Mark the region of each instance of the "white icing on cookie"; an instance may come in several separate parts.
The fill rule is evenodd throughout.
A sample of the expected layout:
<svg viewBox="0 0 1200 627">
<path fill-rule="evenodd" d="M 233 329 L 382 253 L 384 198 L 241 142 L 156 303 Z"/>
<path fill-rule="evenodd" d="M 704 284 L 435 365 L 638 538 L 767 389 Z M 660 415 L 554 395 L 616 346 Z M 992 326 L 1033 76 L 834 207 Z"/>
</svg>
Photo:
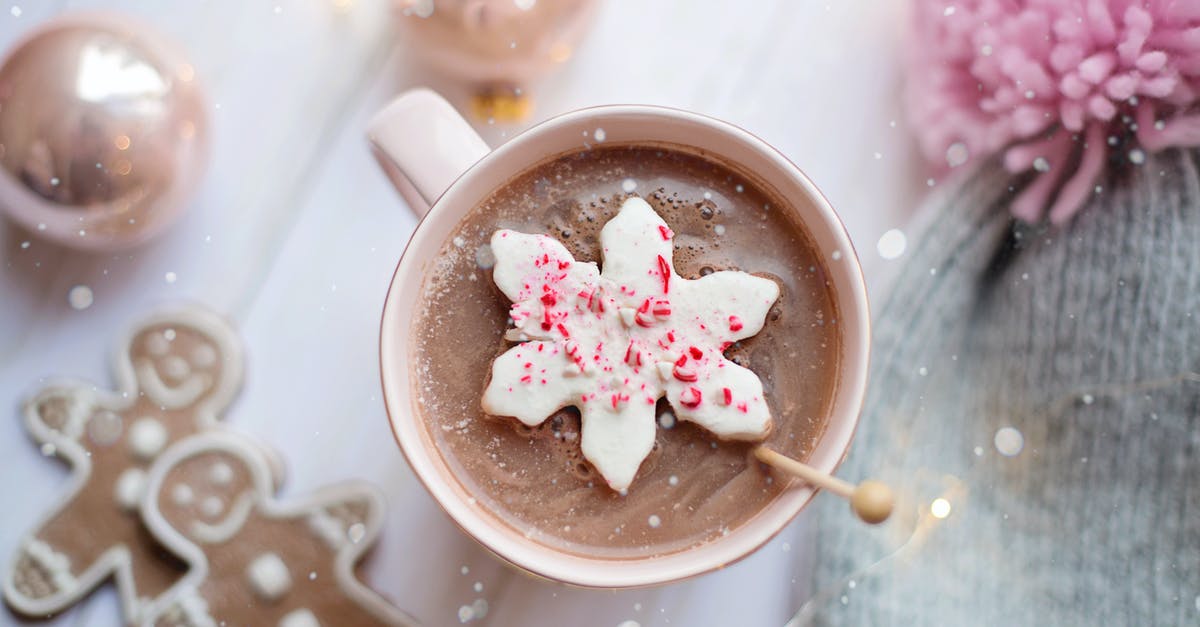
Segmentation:
<svg viewBox="0 0 1200 627">
<path fill-rule="evenodd" d="M 320 623 L 312 612 L 305 608 L 300 608 L 290 612 L 282 618 L 278 624 L 278 627 L 321 627 Z"/>
<path fill-rule="evenodd" d="M 184 379 L 191 374 L 191 365 L 184 359 L 176 355 L 173 355 L 164 359 L 162 365 L 164 374 L 168 377 L 177 381 Z"/>
<path fill-rule="evenodd" d="M 165 409 L 181 409 L 194 403 L 211 388 L 211 379 L 206 373 L 195 373 L 185 378 L 176 386 L 171 386 L 163 382 L 153 362 L 149 360 L 140 360 L 136 365 L 137 376 L 145 394 Z"/>
<path fill-rule="evenodd" d="M 42 541 L 31 538 L 24 543 L 24 552 L 30 559 L 48 574 L 56 590 L 62 591 L 74 589 L 77 581 L 71 571 L 70 557 L 55 550 L 48 544 Z"/>
<path fill-rule="evenodd" d="M 277 554 L 269 552 L 260 555 L 249 564 L 245 573 L 252 590 L 261 599 L 265 601 L 276 601 L 283 597 L 291 588 L 292 582 L 288 568 L 282 559 Z"/>
<path fill-rule="evenodd" d="M 176 603 L 181 615 L 180 617 L 188 627 L 218 627 L 218 622 L 210 615 L 207 601 L 193 588 L 183 593 Z"/>
<path fill-rule="evenodd" d="M 146 489 L 146 474 L 141 468 L 131 467 L 123 471 L 119 476 L 114 487 L 114 497 L 119 507 L 127 511 L 135 510 L 139 505 Z"/>
<path fill-rule="evenodd" d="M 181 507 L 191 505 L 194 501 L 194 491 L 189 485 L 181 483 L 171 488 L 171 497 L 174 504 Z"/>
<path fill-rule="evenodd" d="M 347 540 L 345 528 L 341 522 L 326 511 L 322 509 L 311 512 L 307 519 L 309 528 L 332 549 L 338 549 L 345 545 Z"/>
<path fill-rule="evenodd" d="M 206 497 L 201 503 L 200 508 L 201 514 L 208 518 L 215 518 L 221 515 L 225 508 L 224 503 L 220 497 L 214 495 Z"/>
<path fill-rule="evenodd" d="M 680 419 L 692 421 L 724 439 L 760 440 L 770 431 L 771 419 L 758 376 L 724 358 L 723 352 L 731 343 L 757 334 L 780 292 L 776 282 L 738 271 L 716 272 L 693 281 L 677 276 L 672 266 L 673 232 L 643 199 L 627 199 L 618 214 L 601 230 L 603 273 L 594 264 L 577 262 L 555 238 L 500 229 L 490 240 L 496 260 L 493 281 L 513 303 L 509 314 L 517 330 L 530 340 L 513 347 L 494 361 L 491 380 L 481 401 L 485 412 L 513 417 L 532 427 L 559 409 L 572 404 L 582 411 L 582 451 L 614 490 L 626 490 L 654 444 L 656 399 L 666 396 Z"/>
<path fill-rule="evenodd" d="M 192 537 L 201 542 L 213 544 L 223 542 L 231 538 L 242 528 L 254 507 L 254 495 L 249 493 L 244 493 L 237 498 L 226 517 L 218 522 L 211 524 L 198 520 L 191 521 L 190 530 Z M 221 507 L 219 498 L 216 507 Z M 203 515 L 208 515 L 205 511 L 201 511 Z"/>
<path fill-rule="evenodd" d="M 212 366 L 217 362 L 218 356 L 216 350 L 210 345 L 204 344 L 198 346 L 193 350 L 192 361 L 196 367 L 203 368 L 208 368 Z"/>
<path fill-rule="evenodd" d="M 209 470 L 209 479 L 214 485 L 221 486 L 226 486 L 234 479 L 234 471 L 226 462 L 215 462 Z"/>
<path fill-rule="evenodd" d="M 143 461 L 149 461 L 158 455 L 166 444 L 169 436 L 165 427 L 156 418 L 144 417 L 136 420 L 130 429 L 128 443 L 132 454 Z"/>
<path fill-rule="evenodd" d="M 356 544 L 362 541 L 366 533 L 366 528 L 364 524 L 360 522 L 355 522 L 348 527 L 346 534 L 350 542 Z"/>
</svg>

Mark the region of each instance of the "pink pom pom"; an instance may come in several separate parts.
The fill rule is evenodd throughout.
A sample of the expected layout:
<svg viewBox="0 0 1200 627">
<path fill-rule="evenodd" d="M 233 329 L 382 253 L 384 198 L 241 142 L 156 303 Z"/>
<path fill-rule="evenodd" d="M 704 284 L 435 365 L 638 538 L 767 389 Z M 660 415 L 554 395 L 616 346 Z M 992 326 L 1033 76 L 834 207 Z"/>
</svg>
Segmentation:
<svg viewBox="0 0 1200 627">
<path fill-rule="evenodd" d="M 1036 180 L 1013 202 L 1012 211 L 1021 219 L 1035 221 L 1046 217 L 1058 225 L 1070 219 L 1092 193 L 1112 150 L 1120 157 L 1141 164 L 1146 152 L 1173 146 L 1200 146 L 1200 113 L 1195 107 L 1200 88 L 1200 3 L 1163 0 L 917 0 L 907 99 L 924 156 L 940 167 L 956 167 L 969 160 L 1004 151 L 1006 168 L 1015 171 L 1036 170 Z"/>
</svg>

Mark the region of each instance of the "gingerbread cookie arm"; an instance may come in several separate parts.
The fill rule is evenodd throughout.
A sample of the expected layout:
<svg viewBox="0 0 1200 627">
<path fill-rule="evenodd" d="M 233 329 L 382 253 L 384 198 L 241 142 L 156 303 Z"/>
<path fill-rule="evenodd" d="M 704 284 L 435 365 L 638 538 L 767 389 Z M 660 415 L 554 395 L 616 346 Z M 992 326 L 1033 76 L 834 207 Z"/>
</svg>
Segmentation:
<svg viewBox="0 0 1200 627">
<path fill-rule="evenodd" d="M 83 573 L 73 573 L 71 559 L 37 536 L 43 528 L 55 525 L 65 512 L 69 512 L 72 497 L 83 489 L 90 474 L 91 463 L 86 451 L 79 442 L 87 415 L 94 404 L 91 386 L 64 382 L 47 388 L 25 403 L 23 413 L 27 429 L 33 439 L 41 445 L 44 454 L 56 456 L 65 461 L 72 470 L 68 487 L 56 506 L 20 543 L 4 576 L 3 591 L 6 602 L 17 612 L 32 616 L 43 616 L 57 613 L 68 607 L 88 592 L 111 571 L 112 563 L 94 563 Z"/>
<path fill-rule="evenodd" d="M 381 626 L 414 627 L 418 624 L 413 618 L 389 602 L 381 595 L 359 580 L 354 571 L 355 566 L 375 543 L 383 526 L 385 507 L 384 498 L 376 486 L 360 481 L 350 481 L 322 488 L 308 497 L 269 507 L 269 515 L 286 518 L 305 516 L 314 530 L 320 527 L 322 540 L 336 553 L 335 566 L 337 584 L 347 598 L 351 599 Z"/>
</svg>

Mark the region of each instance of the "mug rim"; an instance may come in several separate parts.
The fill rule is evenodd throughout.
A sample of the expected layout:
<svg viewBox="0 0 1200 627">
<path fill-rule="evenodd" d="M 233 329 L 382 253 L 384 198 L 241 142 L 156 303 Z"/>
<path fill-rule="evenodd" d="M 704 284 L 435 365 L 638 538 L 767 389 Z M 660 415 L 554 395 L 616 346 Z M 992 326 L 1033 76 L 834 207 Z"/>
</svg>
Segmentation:
<svg viewBox="0 0 1200 627">
<path fill-rule="evenodd" d="M 531 540 L 493 513 L 478 511 L 474 498 L 461 498 L 453 486 L 468 491 L 448 468 L 444 477 L 434 457 L 441 457 L 432 443 L 426 445 L 421 438 L 422 418 L 413 409 L 411 376 L 391 377 L 393 359 L 407 360 L 407 355 L 392 355 L 393 335 L 410 331 L 388 321 L 396 316 L 400 294 L 425 275 L 421 262 L 410 255 L 438 214 L 447 212 L 447 202 L 465 187 L 467 179 L 494 163 L 504 161 L 511 152 L 559 128 L 583 121 L 628 116 L 673 119 L 739 142 L 771 162 L 775 169 L 802 188 L 842 254 L 834 261 L 851 265 L 850 271 L 833 289 L 842 322 L 853 317 L 856 343 L 844 332 L 838 386 L 849 394 L 849 400 L 838 402 L 841 391 L 835 393 L 825 431 L 820 434 L 807 462 L 826 473 L 833 473 L 846 457 L 858 423 L 865 396 L 870 354 L 871 323 L 865 281 L 857 253 L 841 218 L 807 175 L 771 144 L 735 124 L 694 112 L 658 105 L 615 104 L 591 106 L 560 114 L 534 125 L 490 151 L 454 179 L 415 226 L 392 275 L 382 311 L 379 347 L 380 375 L 386 413 L 394 437 L 413 473 L 442 509 L 461 530 L 493 554 L 527 572 L 551 580 L 586 588 L 635 588 L 675 582 L 717 570 L 750 556 L 782 531 L 815 496 L 816 488 L 796 481 L 726 536 L 696 546 L 655 557 L 617 558 L 579 555 Z M 518 160 L 503 169 L 508 180 L 539 161 Z M 769 512 L 773 514 L 766 529 L 750 535 L 751 522 Z M 692 146 L 737 164 L 721 150 Z M 801 215 L 802 224 L 813 230 L 806 216 Z M 456 217 L 455 223 L 467 214 L 469 207 Z M 826 445 L 836 437 L 831 451 Z M 542 158 L 558 153 L 546 151 Z"/>
</svg>

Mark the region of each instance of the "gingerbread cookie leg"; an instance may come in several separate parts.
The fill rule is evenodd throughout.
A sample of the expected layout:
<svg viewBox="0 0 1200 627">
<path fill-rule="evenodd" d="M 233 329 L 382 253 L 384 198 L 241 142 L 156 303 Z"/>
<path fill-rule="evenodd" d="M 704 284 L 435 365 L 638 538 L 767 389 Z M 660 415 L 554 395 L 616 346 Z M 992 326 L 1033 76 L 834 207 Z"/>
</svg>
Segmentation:
<svg viewBox="0 0 1200 627">
<path fill-rule="evenodd" d="M 147 468 L 172 442 L 213 426 L 240 386 L 242 369 L 240 344 L 229 326 L 217 316 L 197 308 L 153 316 L 136 327 L 126 338 L 115 362 L 116 392 L 81 383 L 54 385 L 38 394 L 25 405 L 25 421 L 31 435 L 47 454 L 57 456 L 72 468 L 70 484 L 62 500 L 23 541 L 4 576 L 3 593 L 9 605 L 20 613 L 42 616 L 62 611 L 112 575 L 117 581 L 127 622 L 136 622 L 146 599 L 159 595 L 183 574 L 183 565 L 149 540 L 137 510 L 145 487 Z"/>
<path fill-rule="evenodd" d="M 376 538 L 382 521 L 383 501 L 377 490 L 365 483 L 348 483 L 326 488 L 307 497 L 286 502 L 275 501 L 266 465 L 255 449 L 229 432 L 208 432 L 179 443 L 161 457 L 150 470 L 142 513 L 146 526 L 159 541 L 188 564 L 188 575 L 148 608 L 144 624 L 157 626 L 226 624 L 278 625 L 282 627 L 342 626 L 347 627 L 413 625 L 412 619 L 361 583 L 354 574 L 354 567 Z"/>
</svg>

